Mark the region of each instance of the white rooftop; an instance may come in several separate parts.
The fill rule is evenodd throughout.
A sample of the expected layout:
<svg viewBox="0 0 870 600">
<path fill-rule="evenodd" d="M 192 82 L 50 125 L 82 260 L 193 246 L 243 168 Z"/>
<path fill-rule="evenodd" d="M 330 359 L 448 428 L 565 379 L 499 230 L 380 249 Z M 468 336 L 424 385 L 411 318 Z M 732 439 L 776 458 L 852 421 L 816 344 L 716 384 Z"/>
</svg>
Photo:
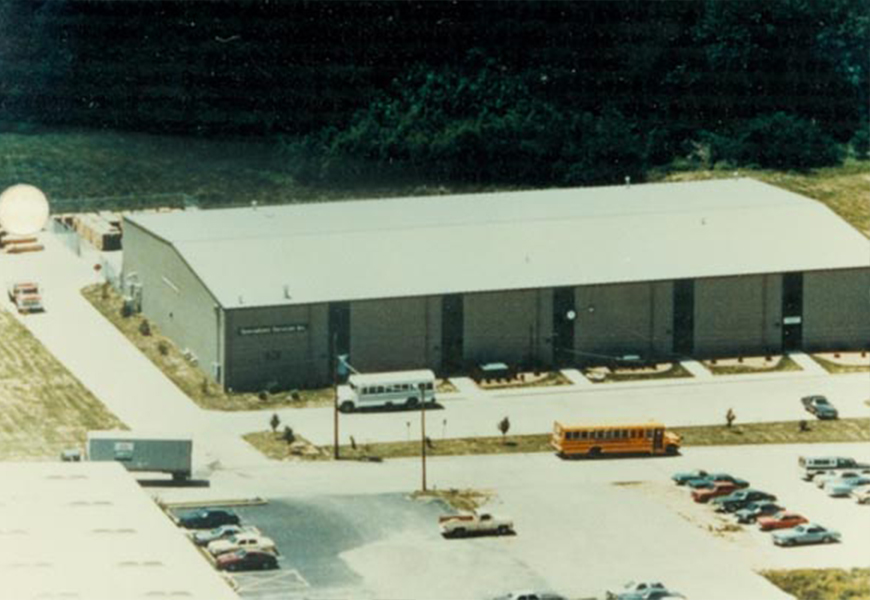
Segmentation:
<svg viewBox="0 0 870 600">
<path fill-rule="evenodd" d="M 870 241 L 821 203 L 749 178 L 690 182 L 337 202 L 133 215 L 127 219 L 172 244 L 224 307 L 301 304 L 350 300 L 765 273 L 870 267 Z"/>
<path fill-rule="evenodd" d="M 18 600 L 41 598 L 64 598 L 88 600 L 110 600 L 164 597 L 209 600 L 238 600 L 238 596 L 118 462 L 92 463 L 28 462 L 24 463 L 0 463 L 0 565 L 0 597 Z"/>
</svg>

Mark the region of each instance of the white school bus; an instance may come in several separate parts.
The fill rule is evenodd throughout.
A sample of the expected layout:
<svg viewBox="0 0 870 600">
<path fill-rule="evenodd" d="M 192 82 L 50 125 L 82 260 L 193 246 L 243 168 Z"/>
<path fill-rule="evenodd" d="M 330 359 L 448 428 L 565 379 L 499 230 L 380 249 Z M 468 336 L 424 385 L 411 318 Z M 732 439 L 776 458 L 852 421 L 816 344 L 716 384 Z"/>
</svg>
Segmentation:
<svg viewBox="0 0 870 600">
<path fill-rule="evenodd" d="M 347 385 L 339 387 L 338 409 L 346 413 L 362 408 L 397 407 L 412 409 L 420 407 L 421 393 L 427 404 L 435 404 L 435 376 L 431 370 L 406 371 L 390 372 L 350 375 Z"/>
</svg>

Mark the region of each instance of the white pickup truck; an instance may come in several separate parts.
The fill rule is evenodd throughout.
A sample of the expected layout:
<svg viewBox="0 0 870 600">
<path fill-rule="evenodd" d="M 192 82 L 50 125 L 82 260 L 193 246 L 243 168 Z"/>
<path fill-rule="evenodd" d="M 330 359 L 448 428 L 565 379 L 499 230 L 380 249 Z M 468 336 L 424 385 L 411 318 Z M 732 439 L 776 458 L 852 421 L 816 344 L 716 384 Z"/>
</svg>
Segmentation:
<svg viewBox="0 0 870 600">
<path fill-rule="evenodd" d="M 243 549 L 246 550 L 255 550 L 273 553 L 277 553 L 277 549 L 273 540 L 258 533 L 246 531 L 235 534 L 225 539 L 221 539 L 210 542 L 207 546 L 209 553 L 216 557 L 223 554 Z"/>
<path fill-rule="evenodd" d="M 442 536 L 446 538 L 463 537 L 474 535 L 485 535 L 489 534 L 506 535 L 515 533 L 513 521 L 509 519 L 496 517 L 488 513 L 481 514 L 471 513 L 465 514 L 443 516 L 439 517 L 439 524 Z"/>
</svg>

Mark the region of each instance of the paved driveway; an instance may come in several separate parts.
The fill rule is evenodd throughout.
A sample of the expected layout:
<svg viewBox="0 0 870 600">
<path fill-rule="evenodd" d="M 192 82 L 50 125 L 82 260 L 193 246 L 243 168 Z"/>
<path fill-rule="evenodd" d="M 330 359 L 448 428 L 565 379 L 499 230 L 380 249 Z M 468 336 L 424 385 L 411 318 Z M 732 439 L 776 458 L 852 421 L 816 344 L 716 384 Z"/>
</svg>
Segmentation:
<svg viewBox="0 0 870 600">
<path fill-rule="evenodd" d="M 497 423 L 506 415 L 511 421 L 511 433 L 524 434 L 551 431 L 554 419 L 567 422 L 590 421 L 634 421 L 659 420 L 671 426 L 724 423 L 727 410 L 732 407 L 739 422 L 799 420 L 814 418 L 803 410 L 799 397 L 812 393 L 825 393 L 838 408 L 842 417 L 869 417 L 870 409 L 864 402 L 870 398 L 870 374 L 859 373 L 838 375 L 771 375 L 749 377 L 725 376 L 701 381 L 681 382 L 670 385 L 602 384 L 591 387 L 565 387 L 527 395 L 505 394 L 465 400 L 443 400 L 441 410 L 427 410 L 427 433 L 431 438 L 499 435 Z M 352 434 L 357 442 L 396 441 L 420 438 L 420 411 L 356 413 L 340 416 L 341 441 L 346 444 Z M 330 444 L 333 438 L 332 408 L 278 410 L 282 422 L 317 444 Z M 241 433 L 267 429 L 271 411 L 214 415 L 223 427 Z"/>
<path fill-rule="evenodd" d="M 869 444 L 822 444 L 688 449 L 683 456 L 668 458 L 639 458 L 565 462 L 547 454 L 437 458 L 429 461 L 429 487 L 472 487 L 495 490 L 497 498 L 487 509 L 515 519 L 517 537 L 443 541 L 434 534 L 435 523 L 397 518 L 393 530 L 383 529 L 377 539 L 359 538 L 362 543 L 335 553 L 359 579 L 358 589 L 375 598 L 485 598 L 519 587 L 547 587 L 576 598 L 600 597 L 605 589 L 645 577 L 658 578 L 692 598 L 776 600 L 788 597 L 755 573 L 766 568 L 866 567 L 870 549 L 870 507 L 829 498 L 797 476 L 798 455 L 849 455 L 870 460 Z M 243 474 L 228 471 L 215 474 L 211 489 L 161 490 L 165 500 L 206 500 L 235 495 L 277 498 L 286 503 L 318 501 L 319 496 L 345 496 L 340 513 L 353 520 L 364 514 L 385 524 L 394 510 L 393 501 L 380 504 L 379 495 L 405 493 L 420 486 L 420 467 L 417 459 L 400 459 L 378 464 L 351 463 L 286 463 L 248 470 Z M 734 532 L 720 531 L 722 523 L 712 511 L 691 502 L 685 490 L 670 483 L 672 472 L 694 468 L 730 471 L 776 494 L 785 505 L 845 534 L 841 544 L 785 549 L 772 546 L 769 535 L 748 528 Z"/>
<path fill-rule="evenodd" d="M 35 280 L 42 285 L 46 313 L 18 316 L 23 324 L 87 387 L 115 414 L 132 429 L 194 435 L 195 467 L 202 474 L 218 463 L 223 466 L 263 463 L 263 457 L 232 432 L 225 431 L 163 375 L 159 370 L 81 296 L 80 288 L 100 280 L 92 266 L 99 261 L 94 253 L 79 259 L 52 235 L 43 232 L 41 238 L 46 248 L 44 252 L 21 255 L 0 254 L 0 272 L 6 280 Z M 4 293 L 3 302 L 11 309 Z"/>
</svg>

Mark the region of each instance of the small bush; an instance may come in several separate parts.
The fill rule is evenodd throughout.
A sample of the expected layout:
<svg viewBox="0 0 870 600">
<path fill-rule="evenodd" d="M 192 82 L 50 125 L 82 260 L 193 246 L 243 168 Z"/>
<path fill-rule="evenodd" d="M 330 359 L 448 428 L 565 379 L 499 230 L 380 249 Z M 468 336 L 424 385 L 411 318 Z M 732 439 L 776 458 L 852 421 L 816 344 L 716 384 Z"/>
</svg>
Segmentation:
<svg viewBox="0 0 870 600">
<path fill-rule="evenodd" d="M 289 444 L 292 444 L 296 440 L 294 432 L 292 428 L 288 426 L 285 426 L 282 435 L 282 439 Z"/>
<path fill-rule="evenodd" d="M 143 319 L 140 323 L 138 328 L 139 332 L 142 336 L 150 336 L 152 333 L 150 323 L 147 319 Z"/>
<path fill-rule="evenodd" d="M 169 353 L 169 347 L 168 343 L 162 340 L 158 343 L 157 347 L 158 351 L 161 356 L 167 356 Z"/>
<path fill-rule="evenodd" d="M 121 306 L 120 311 L 121 316 L 126 319 L 132 316 L 133 312 L 132 306 L 128 303 L 124 302 Z"/>
</svg>

